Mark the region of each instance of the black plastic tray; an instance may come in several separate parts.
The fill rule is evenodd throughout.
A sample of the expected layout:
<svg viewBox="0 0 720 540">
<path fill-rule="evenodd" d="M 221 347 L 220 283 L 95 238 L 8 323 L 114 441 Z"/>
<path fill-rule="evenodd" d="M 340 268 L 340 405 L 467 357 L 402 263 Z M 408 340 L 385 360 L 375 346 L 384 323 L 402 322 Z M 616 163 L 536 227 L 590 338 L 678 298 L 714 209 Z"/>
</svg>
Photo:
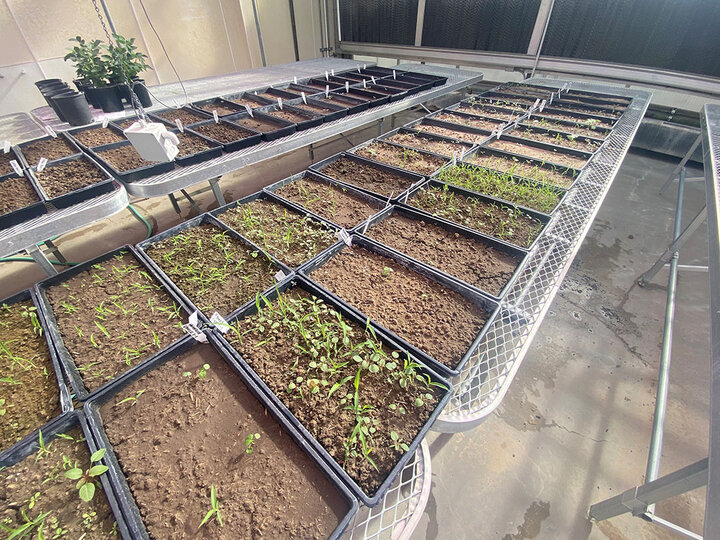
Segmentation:
<svg viewBox="0 0 720 540">
<path fill-rule="evenodd" d="M 334 180 L 310 170 L 307 170 L 296 174 L 284 179 L 264 188 L 265 191 L 272 193 L 280 200 L 287 201 L 275 192 L 279 189 L 284 186 L 304 178 L 308 178 L 314 181 L 341 189 L 354 198 L 362 201 L 376 208 L 378 212 L 387 206 L 386 201 L 380 199 L 356 188 L 348 184 Z M 288 203 L 300 208 L 311 215 L 316 216 L 313 212 L 296 202 L 287 200 Z M 322 216 L 317 215 L 318 219 L 328 222 L 338 227 L 341 226 Z M 351 228 L 352 229 L 362 226 L 368 220 L 366 219 Z"/>
<path fill-rule="evenodd" d="M 44 339 L 48 348 L 48 353 L 59 391 L 59 402 L 61 414 L 72 411 L 73 407 L 70 392 L 65 381 L 61 367 L 56 357 L 50 352 L 54 347 L 47 330 L 47 325 L 42 311 L 39 307 L 34 295 L 30 289 L 27 289 L 0 301 L 0 305 L 12 305 L 22 301 L 31 300 L 32 304 L 36 307 L 36 313 L 42 329 Z M 11 446 L 0 452 L 0 463 L 5 462 L 14 453 L 15 449 L 23 445 L 36 440 L 38 432 L 43 426 L 37 426 L 39 427 Z"/>
<path fill-rule="evenodd" d="M 458 122 L 454 122 L 437 118 L 442 114 L 447 114 L 461 119 L 474 120 L 479 120 L 493 123 L 499 126 L 504 126 L 512 122 L 481 115 L 480 109 L 477 114 L 472 114 L 450 109 L 443 109 L 425 117 L 425 119 L 434 122 L 440 122 L 442 126 L 461 126 L 467 129 L 469 133 L 489 134 L 493 130 L 488 130 L 483 128 L 472 126 Z M 507 112 L 503 110 L 502 112 Z"/>
<path fill-rule="evenodd" d="M 618 118 L 615 118 L 580 112 L 569 109 L 559 108 L 554 107 L 555 101 L 552 104 L 546 105 L 542 112 L 538 111 L 531 116 L 540 117 L 547 117 L 549 113 L 578 118 L 579 121 L 596 120 L 612 126 L 614 128 L 617 122 Z"/>
<path fill-rule="evenodd" d="M 165 286 L 163 281 L 131 245 L 126 245 L 78 265 L 46 279 L 36 284 L 34 289 L 38 310 L 42 310 L 48 333 L 55 346 L 51 350 L 51 354 L 55 354 L 74 391 L 76 400 L 85 401 L 98 393 L 113 381 L 109 381 L 91 392 L 86 389 L 70 351 L 66 347 L 52 309 L 51 304 L 47 296 L 47 289 L 56 286 L 89 269 L 95 264 L 104 262 L 121 253 L 131 253 L 144 268 L 168 294 L 185 313 L 186 320 L 192 311 L 181 297 L 177 296 L 171 288 Z M 162 349 L 124 372 L 129 373 L 133 372 L 153 358 L 162 353 Z"/>
<path fill-rule="evenodd" d="M 192 135 L 198 137 L 212 147 L 210 148 L 184 157 L 176 156 L 174 162 L 181 166 L 187 166 L 192 165 L 218 157 L 223 154 L 223 144 L 200 134 L 187 127 L 184 127 L 183 131 Z M 177 134 L 179 130 L 173 128 L 172 132 Z"/>
<path fill-rule="evenodd" d="M 372 497 L 363 492 L 357 484 L 329 454 L 326 450 L 297 419 L 234 348 L 220 336 L 213 337 L 223 345 L 231 356 L 236 359 L 256 384 L 272 402 L 302 434 L 310 443 L 314 449 L 365 505 L 373 507 L 379 503 L 387 490 L 409 460 L 452 395 L 452 385 L 420 361 L 422 371 L 430 376 L 433 381 L 441 383 L 448 388 L 430 417 L 409 445 L 409 450 L 402 456 Z M 358 316 L 356 312 L 314 283 L 300 276 L 282 283 L 266 297 L 270 301 L 276 299 L 278 295 L 293 287 L 300 287 L 333 307 L 340 315 L 364 328 L 367 320 Z M 393 350 L 404 350 L 401 346 L 382 332 L 380 328 L 373 325 L 379 339 Z M 242 318 L 253 315 L 258 311 L 254 303 L 237 318 Z"/>
<path fill-rule="evenodd" d="M 207 224 L 212 225 L 226 232 L 231 236 L 237 239 L 249 248 L 257 251 L 271 262 L 276 271 L 281 269 L 286 276 L 292 274 L 293 270 L 269 254 L 252 242 L 209 213 L 204 213 L 141 242 L 136 245 L 136 249 L 145 265 L 153 269 L 153 275 L 157 276 L 167 289 L 172 290 L 174 296 L 182 299 L 184 305 L 190 306 L 193 311 L 197 311 L 199 315 L 205 322 L 209 324 L 209 318 L 212 314 L 205 314 L 157 264 L 147 252 L 147 248 L 158 242 L 162 241 L 188 229 Z M 223 318 L 228 319 L 248 305 L 255 302 L 255 295 L 238 306 Z M 257 292 L 264 293 L 265 289 Z"/>
<path fill-rule="evenodd" d="M 534 140 L 517 137 L 507 134 L 503 134 L 502 139 L 508 141 L 545 150 L 554 153 L 563 154 L 587 160 L 581 169 L 561 165 L 551 160 L 545 160 L 545 163 L 558 169 L 573 169 L 579 172 L 585 169 L 594 155 L 594 153 L 590 153 L 542 142 Z M 488 145 L 497 139 L 487 140 L 481 148 L 493 148 Z M 506 152 L 523 158 L 531 158 L 523 154 L 512 152 Z"/>
<path fill-rule="evenodd" d="M 286 91 L 281 88 L 268 87 L 262 91 L 259 91 L 259 93 L 267 93 L 273 95 L 277 98 L 282 98 L 283 100 L 290 99 L 294 99 L 298 95 L 291 92 Z M 275 101 L 270 103 L 277 103 L 277 99 Z"/>
<path fill-rule="evenodd" d="M 386 164 L 370 160 L 352 153 L 342 152 L 309 166 L 309 170 L 319 174 L 328 178 L 340 185 L 344 185 L 368 194 L 378 199 L 389 202 L 399 199 L 404 196 L 406 192 L 414 186 L 421 184 L 425 178 L 424 176 L 402 169 L 397 168 Z M 409 187 L 396 195 L 392 193 L 389 197 L 369 190 L 348 182 L 339 180 L 322 171 L 328 166 L 342 157 L 369 166 L 408 178 L 409 183 Z"/>
<path fill-rule="evenodd" d="M 455 114 L 469 116 L 475 116 L 503 123 L 510 123 L 526 115 L 526 110 L 515 110 L 495 105 L 479 103 L 479 101 L 471 102 L 467 99 L 447 107 L 442 110 Z M 496 118 L 483 114 L 484 109 L 487 112 L 497 112 L 506 114 L 511 117 L 506 120 Z M 461 107 L 469 107 L 473 109 L 473 113 L 458 110 Z M 440 113 L 440 111 L 428 116 L 432 117 Z"/>
<path fill-rule="evenodd" d="M 344 88 L 344 83 L 340 83 L 324 79 L 325 78 L 316 77 L 308 80 L 306 84 L 322 86 L 319 90 L 324 92 L 325 86 L 329 86 L 330 91 L 335 89 Z"/>
<path fill-rule="evenodd" d="M 349 92 L 344 88 L 336 90 L 332 93 L 334 93 L 344 97 L 349 97 L 358 100 L 363 100 L 368 103 L 369 107 L 375 107 L 389 102 L 390 96 L 356 88 L 350 88 Z"/>
<path fill-rule="evenodd" d="M 38 199 L 38 202 L 32 203 L 19 209 L 0 215 L 0 230 L 14 226 L 47 213 L 47 207 L 42 201 L 42 197 L 34 183 L 24 174 L 18 177 L 14 172 L 0 177 L 0 183 L 12 178 L 23 178 L 25 182 L 29 183 Z"/>
<path fill-rule="evenodd" d="M 30 164 L 25 156 L 23 152 L 23 148 L 38 141 L 51 139 L 52 138 L 48 135 L 20 143 L 12 148 L 20 159 L 19 164 L 25 169 L 38 164 L 36 163 Z M 68 135 L 63 132 L 57 133 L 57 138 L 60 138 L 67 142 L 76 152 L 58 159 L 74 156 L 76 157 L 82 152 L 80 147 Z M 58 160 L 48 160 L 48 164 L 50 164 Z"/>
<path fill-rule="evenodd" d="M 601 119 L 611 120 L 616 122 L 627 108 L 622 110 L 612 111 L 612 107 L 606 107 L 590 104 L 570 102 L 565 101 L 561 98 L 553 100 L 552 106 L 554 109 L 569 110 L 580 113 L 593 115 Z M 573 111 L 577 108 L 582 108 L 593 112 Z M 616 116 L 609 113 L 614 112 L 620 113 Z"/>
<path fill-rule="evenodd" d="M 470 358 L 478 344 L 492 324 L 499 310 L 497 301 L 473 288 L 436 270 L 428 265 L 421 264 L 395 250 L 361 235 L 353 234 L 351 237 L 352 245 L 361 247 L 378 255 L 386 257 L 396 262 L 409 270 L 432 280 L 466 298 L 482 308 L 487 315 L 486 322 L 466 352 L 452 368 L 445 365 L 370 317 L 338 296 L 318 284 L 330 296 L 338 302 L 343 304 L 356 313 L 357 317 L 364 321 L 370 320 L 374 327 L 417 357 L 433 369 L 446 376 L 457 376 Z M 344 244 L 339 244 L 330 252 L 301 267 L 298 271 L 300 275 L 312 280 L 312 273 L 325 264 L 338 253 L 349 247 Z"/>
<path fill-rule="evenodd" d="M 102 128 L 102 124 L 92 124 L 78 127 L 68 130 L 64 133 L 68 134 L 73 141 L 82 149 L 93 148 L 83 143 L 75 137 L 75 134 L 79 132 L 99 129 L 107 129 L 119 135 L 124 138 L 126 138 L 121 128 L 110 122 L 106 128 Z M 104 146 L 105 145 L 99 145 L 95 147 Z M 119 143 L 123 141 L 115 141 Z"/>
<path fill-rule="evenodd" d="M 527 138 L 519 134 L 526 130 L 530 130 L 536 132 L 543 133 L 553 137 L 558 135 L 562 136 L 566 136 L 566 133 L 547 128 L 524 125 L 522 126 L 515 127 L 503 135 L 505 138 L 509 137 L 513 139 L 534 140 Z M 543 143 L 540 141 L 535 141 L 544 144 L 549 144 L 554 147 L 563 150 L 582 152 L 593 156 L 598 150 L 605 140 L 582 135 L 571 135 L 573 138 L 582 141 L 596 143 L 597 147 L 591 151 L 574 149 L 561 144 Z"/>
<path fill-rule="evenodd" d="M 574 122 L 557 118 L 553 119 L 545 117 L 541 117 L 541 119 L 546 120 L 551 127 L 543 129 L 548 129 L 568 135 L 575 135 L 575 134 L 568 130 L 562 129 L 566 126 L 572 126 L 585 127 L 593 130 L 594 134 L 597 134 L 596 138 L 584 135 L 578 135 L 576 136 L 597 139 L 601 142 L 609 136 L 612 130 L 608 128 L 599 127 L 593 128 L 580 122 Z M 527 127 L 536 129 L 542 127 L 531 123 L 527 120 L 523 120 L 519 122 L 519 127 Z"/>
<path fill-rule="evenodd" d="M 59 434 L 63 434 L 78 426 L 80 427 L 86 440 L 89 452 L 91 455 L 99 449 L 107 447 L 103 445 L 98 446 L 89 427 L 85 416 L 81 410 L 66 412 L 43 426 L 43 440 L 45 444 L 50 443 Z M 109 473 L 100 475 L 99 479 L 104 493 L 116 522 L 118 531 L 123 539 L 130 540 L 134 538 L 130 533 L 126 520 L 111 484 Z M 31 439 L 24 439 L 9 450 L 13 451 L 0 455 L 0 469 L 11 467 L 34 453 L 39 447 L 36 436 Z M 100 463 L 110 466 L 110 460 L 107 451 Z"/>
<path fill-rule="evenodd" d="M 409 70 L 404 70 L 404 72 L 400 70 L 396 70 L 396 77 L 394 78 L 400 77 L 401 73 L 405 76 L 423 80 L 433 81 L 433 86 L 440 86 L 444 85 L 447 81 L 448 77 L 436 75 L 425 73 L 417 72 Z M 391 72 L 388 78 L 392 78 L 392 69 Z"/>
<path fill-rule="evenodd" d="M 313 95 L 312 98 L 317 101 L 324 104 L 332 104 L 346 107 L 348 111 L 348 114 L 354 114 L 368 109 L 370 105 L 369 102 L 343 96 L 342 94 L 335 93 L 331 93 L 326 97 L 324 92 Z M 331 101 L 324 101 L 329 98 Z"/>
<path fill-rule="evenodd" d="M 263 121 L 277 126 L 277 129 L 270 131 L 262 132 L 262 140 L 269 142 L 296 132 L 296 124 L 264 114 L 256 109 L 253 112 L 253 117 Z M 227 117 L 225 118 L 233 123 L 237 123 L 242 127 L 246 127 L 240 121 L 251 116 L 247 112 Z M 255 129 L 249 127 L 246 129 Z"/>
<path fill-rule="evenodd" d="M 324 113 L 317 112 L 313 113 L 322 116 L 324 122 L 330 122 L 347 116 L 349 109 L 347 107 L 327 102 L 323 102 L 310 98 L 306 96 L 306 104 L 325 108 L 332 112 Z M 304 104 L 302 98 L 287 101 L 287 104 L 296 107 L 298 107 Z"/>
<path fill-rule="evenodd" d="M 423 79 L 415 77 L 411 73 L 407 72 L 399 72 L 396 77 L 396 79 L 392 79 L 392 76 L 390 79 L 413 84 L 419 88 L 419 91 L 424 91 L 436 86 L 435 81 L 427 79 Z"/>
<path fill-rule="evenodd" d="M 247 133 L 247 137 L 224 143 L 213 138 L 198 132 L 197 133 L 209 140 L 221 145 L 222 145 L 224 152 L 232 152 L 258 144 L 262 138 L 262 133 L 243 127 L 225 119 L 220 119 L 219 124 L 225 124 Z M 199 127 L 215 123 L 214 120 L 210 120 L 193 125 L 193 131 L 197 130 Z"/>
<path fill-rule="evenodd" d="M 257 103 L 256 107 L 250 107 L 253 108 L 260 107 L 274 103 L 273 101 L 263 98 L 251 92 L 241 92 L 239 93 L 235 93 L 229 94 L 222 96 L 223 99 L 241 107 L 245 110 L 244 106 L 236 103 L 231 100 L 235 99 L 248 99 Z"/>
<path fill-rule="evenodd" d="M 470 142 L 459 139 L 413 130 L 406 127 L 399 127 L 377 138 L 376 140 L 386 142 L 398 146 L 410 148 L 414 150 L 427 151 L 420 148 L 395 142 L 390 139 L 397 134 L 409 134 L 425 140 L 444 142 L 463 145 L 467 147 L 466 154 L 476 145 Z M 446 158 L 451 159 L 452 155 L 439 154 L 436 152 L 431 152 L 432 154 Z M 459 155 L 455 156 L 459 159 Z"/>
<path fill-rule="evenodd" d="M 418 93 L 422 90 L 422 85 L 410 82 L 404 81 L 400 79 L 385 78 L 383 79 L 375 79 L 378 83 L 390 88 L 395 88 L 407 91 L 407 95 L 410 95 Z"/>
<path fill-rule="evenodd" d="M 134 381 L 193 348 L 198 343 L 189 336 L 174 344 L 134 373 L 124 375 L 84 405 L 85 411 L 93 438 L 97 445 L 107 449 L 105 461 L 109 468 L 108 474 L 111 486 L 124 514 L 133 539 L 150 539 L 136 503 L 110 442 L 105 432 L 100 411 L 101 406 L 115 396 Z M 322 472 L 348 505 L 348 510 L 329 538 L 338 539 L 347 527 L 359 506 L 357 500 L 333 471 L 323 460 L 301 432 L 277 407 L 267 395 L 265 389 L 261 389 L 240 364 L 229 353 L 226 347 L 211 332 L 208 336 L 210 345 L 230 367 L 257 400 L 269 411 L 273 418 Z"/>
<path fill-rule="evenodd" d="M 365 88 L 364 86 L 362 89 L 363 90 L 367 89 L 369 91 L 382 94 L 385 94 L 389 96 L 389 102 L 393 102 L 404 98 L 408 96 L 407 90 L 386 86 L 380 83 L 370 84 Z"/>
<path fill-rule="evenodd" d="M 294 107 L 286 102 L 283 102 L 283 109 L 303 117 L 307 119 L 297 122 L 295 122 L 296 130 L 299 131 L 315 127 L 323 123 L 323 116 L 315 113 Z M 279 111 L 280 109 L 278 104 L 274 104 L 256 110 L 264 115 L 273 116 L 271 112 Z"/>
<path fill-rule="evenodd" d="M 10 161 L 15 160 L 18 164 L 21 169 L 25 169 L 24 161 L 19 150 L 16 146 L 11 146 L 10 151 L 6 154 L 0 150 L 0 155 L 7 157 Z M 0 175 L 0 181 L 4 180 L 7 177 L 13 176 L 17 174 L 13 171 Z"/>
<path fill-rule="evenodd" d="M 402 202 L 398 203 L 413 209 L 419 213 L 432 217 L 440 221 L 446 222 L 462 229 L 496 239 L 500 241 L 524 251 L 531 251 L 535 246 L 550 221 L 550 216 L 533 210 L 524 208 L 512 203 L 510 203 L 451 184 L 444 183 L 437 180 L 431 179 L 430 181 L 413 189 L 408 193 L 407 202 Z M 430 213 L 418 207 L 413 206 L 411 199 L 420 189 L 427 189 L 430 188 L 448 189 L 456 194 L 469 198 L 477 199 L 488 204 L 492 204 L 513 209 L 537 220 L 543 225 L 534 241 L 528 247 L 520 246 L 509 241 L 500 239 L 482 231 Z"/>
<path fill-rule="evenodd" d="M 123 142 L 113 143 L 87 150 L 87 153 L 92 157 L 106 169 L 111 172 L 114 177 L 124 182 L 131 183 L 141 179 L 172 171 L 175 167 L 175 161 L 154 163 L 150 165 L 122 172 L 118 171 L 101 157 L 104 150 L 109 150 L 123 146 L 131 146 L 130 141 Z"/>
<path fill-rule="evenodd" d="M 169 108 L 159 110 L 148 113 L 148 117 L 152 119 L 153 121 L 162 123 L 168 127 L 177 128 L 177 124 L 173 121 L 167 120 L 159 116 L 159 114 L 171 111 L 180 110 L 184 110 L 192 114 L 204 117 L 205 118 L 199 118 L 195 121 L 191 123 L 182 123 L 184 128 L 203 121 L 206 119 L 211 119 L 213 118 L 212 114 L 189 105 L 188 105 L 179 109 Z"/>
<path fill-rule="evenodd" d="M 212 118 L 212 111 L 208 111 L 202 108 L 203 105 L 220 105 L 235 110 L 232 113 L 218 114 L 220 118 L 232 115 L 246 110 L 244 106 L 238 104 L 219 97 L 212 98 L 194 102 L 191 104 L 192 108 L 206 115 L 209 113 Z"/>
<path fill-rule="evenodd" d="M 428 177 L 434 174 L 449 163 L 449 157 L 435 153 L 419 149 L 407 147 L 398 144 L 383 140 L 371 139 L 349 149 L 348 152 L 354 154 L 359 150 L 376 142 L 379 142 L 402 149 L 408 149 L 419 154 L 440 159 L 446 162 L 431 173 L 425 174 L 402 168 L 396 165 L 390 165 L 383 162 L 357 155 L 358 157 L 362 157 L 373 163 L 383 164 L 398 170 L 410 172 L 417 175 Z"/>
</svg>

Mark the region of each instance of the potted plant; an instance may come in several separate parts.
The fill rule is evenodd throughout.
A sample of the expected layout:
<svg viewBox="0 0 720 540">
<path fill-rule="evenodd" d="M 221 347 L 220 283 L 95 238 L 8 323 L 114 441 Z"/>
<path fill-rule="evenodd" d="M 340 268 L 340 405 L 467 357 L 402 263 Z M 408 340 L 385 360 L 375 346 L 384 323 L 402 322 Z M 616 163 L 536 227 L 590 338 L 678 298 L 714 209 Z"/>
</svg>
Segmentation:
<svg viewBox="0 0 720 540">
<path fill-rule="evenodd" d="M 109 72 L 109 80 L 119 85 L 121 96 L 131 105 L 130 90 L 125 82 L 125 78 L 132 83 L 132 90 L 136 95 L 144 107 L 152 106 L 152 101 L 145 85 L 145 81 L 137 76 L 151 67 L 146 62 L 147 56 L 139 51 L 135 43 L 135 38 L 127 38 L 118 34 L 112 34 L 116 44 L 106 46 L 107 53 L 102 57 L 108 66 Z"/>
<path fill-rule="evenodd" d="M 76 43 L 64 57 L 64 61 L 71 61 L 75 64 L 76 72 L 78 78 L 75 82 L 76 86 L 83 89 L 92 105 L 101 108 L 105 112 L 123 111 L 123 105 L 115 85 L 109 85 L 108 64 L 100 57 L 101 42 L 97 40 L 87 42 L 79 35 L 69 41 Z"/>
</svg>

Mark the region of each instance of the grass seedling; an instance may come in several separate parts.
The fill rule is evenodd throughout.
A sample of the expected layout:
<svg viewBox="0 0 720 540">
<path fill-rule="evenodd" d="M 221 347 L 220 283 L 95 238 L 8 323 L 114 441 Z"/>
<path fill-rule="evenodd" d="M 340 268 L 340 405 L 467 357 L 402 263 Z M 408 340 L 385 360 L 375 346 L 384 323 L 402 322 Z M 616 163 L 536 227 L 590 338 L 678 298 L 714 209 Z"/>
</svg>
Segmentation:
<svg viewBox="0 0 720 540">
<path fill-rule="evenodd" d="M 50 454 L 50 442 L 46 445 L 43 437 L 42 430 L 38 430 L 38 449 L 37 453 L 35 457 L 35 461 L 36 463 L 45 456 Z"/>
<path fill-rule="evenodd" d="M 76 487 L 79 491 L 79 496 L 83 501 L 88 502 L 92 500 L 96 490 L 95 479 L 107 471 L 108 467 L 99 463 L 105 454 L 106 449 L 102 448 L 91 455 L 90 459 L 91 463 L 91 467 L 85 471 L 78 467 L 74 467 L 68 470 L 64 473 L 67 478 L 71 480 L 77 480 Z"/>
<path fill-rule="evenodd" d="M 211 484 L 210 501 L 211 507 L 202 520 L 198 528 L 200 528 L 208 522 L 214 516 L 220 525 L 223 526 L 220 508 L 219 507 L 219 502 L 217 498 L 215 484 Z"/>
<path fill-rule="evenodd" d="M 21 509 L 21 515 L 25 523 L 14 529 L 0 522 L 0 529 L 8 533 L 7 540 L 12 540 L 31 537 L 34 532 L 37 531 L 37 540 L 44 540 L 43 531 L 45 519 L 51 513 L 50 511 L 42 513 L 34 519 L 30 519 L 27 515 L 24 509 Z"/>
<path fill-rule="evenodd" d="M 43 332 L 43 330 L 38 318 L 36 310 L 38 309 L 34 307 L 24 307 L 21 313 L 21 317 L 29 319 L 33 327 L 33 331 L 36 335 L 41 336 Z"/>
<path fill-rule="evenodd" d="M 138 399 L 145 391 L 145 389 L 143 389 L 136 393 L 136 395 L 125 398 L 115 404 L 117 406 L 121 405 L 125 403 L 130 403 L 131 407 L 135 405 L 137 403 Z"/>
<path fill-rule="evenodd" d="M 244 439 L 245 450 L 246 454 L 252 454 L 254 445 L 261 436 L 259 433 L 250 434 Z"/>
</svg>

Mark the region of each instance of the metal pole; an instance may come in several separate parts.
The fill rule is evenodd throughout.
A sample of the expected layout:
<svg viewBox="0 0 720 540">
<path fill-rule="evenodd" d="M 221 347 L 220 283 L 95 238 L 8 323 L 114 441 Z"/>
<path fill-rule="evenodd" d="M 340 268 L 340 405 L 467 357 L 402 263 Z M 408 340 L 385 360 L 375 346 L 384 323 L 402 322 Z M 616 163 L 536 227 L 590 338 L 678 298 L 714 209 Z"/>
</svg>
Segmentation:
<svg viewBox="0 0 720 540">
<path fill-rule="evenodd" d="M 657 478 L 660 464 L 663 439 L 664 423 L 666 410 L 672 347 L 674 314 L 675 308 L 679 254 L 676 250 L 670 263 L 670 274 L 668 279 L 667 300 L 663 337 L 654 415 L 651 439 L 645 478 L 645 482 L 649 483 Z M 684 192 L 685 168 L 680 171 L 674 227 L 673 239 L 677 239 L 680 233 Z"/>
<path fill-rule="evenodd" d="M 537 52 L 535 56 L 533 67 L 531 73 L 532 78 L 535 74 L 544 41 L 549 24 L 555 2 L 552 0 L 551 5 L 549 6 L 547 18 L 545 24 L 540 42 L 538 46 Z"/>
<path fill-rule="evenodd" d="M 103 10 L 105 14 L 108 25 L 110 29 L 113 34 L 117 34 L 116 30 L 115 28 L 111 17 L 107 6 L 105 0 L 100 0 Z"/>
<path fill-rule="evenodd" d="M 698 136 L 693 143 L 683 158 L 667 178 L 660 190 L 660 194 L 664 193 L 664 192 L 672 183 L 677 176 L 678 172 L 683 169 L 686 164 L 689 160 L 701 142 L 702 135 L 698 135 Z"/>
<path fill-rule="evenodd" d="M 291 23 L 294 51 L 296 61 L 300 61 L 299 53 L 296 24 L 294 9 L 294 0 L 289 0 L 289 7 Z"/>
<path fill-rule="evenodd" d="M 326 56 L 326 50 L 324 30 L 323 26 L 322 5 L 322 0 L 318 0 L 319 24 L 320 31 L 321 35 L 321 47 L 320 49 L 322 58 Z"/>
<path fill-rule="evenodd" d="M 254 15 L 256 27 L 257 35 L 258 35 L 259 45 L 263 67 L 266 67 L 266 60 L 264 50 L 262 35 L 260 25 L 259 17 L 257 9 L 256 1 L 252 0 L 252 4 Z"/>
<path fill-rule="evenodd" d="M 330 28 L 328 8 L 328 0 L 324 0 L 325 26 L 325 31 L 327 42 L 326 48 L 328 49 L 327 55 L 331 57 L 330 51 L 331 47 L 330 46 Z"/>
</svg>

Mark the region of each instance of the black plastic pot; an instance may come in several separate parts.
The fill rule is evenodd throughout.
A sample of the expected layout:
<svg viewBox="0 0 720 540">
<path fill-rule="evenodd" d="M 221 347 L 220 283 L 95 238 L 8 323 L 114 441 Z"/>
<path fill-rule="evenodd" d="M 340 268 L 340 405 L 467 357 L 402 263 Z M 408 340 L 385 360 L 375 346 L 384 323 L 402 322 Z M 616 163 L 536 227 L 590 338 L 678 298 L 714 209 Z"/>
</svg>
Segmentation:
<svg viewBox="0 0 720 540">
<path fill-rule="evenodd" d="M 114 399 L 129 385 L 151 371 L 169 362 L 198 345 L 194 339 L 187 337 L 168 348 L 166 352 L 144 365 L 142 369 L 117 379 L 112 385 L 85 404 L 84 409 L 95 444 L 106 449 L 105 461 L 109 468 L 108 475 L 112 489 L 126 518 L 132 539 L 149 539 L 142 517 L 110 442 L 105 432 L 100 411 L 102 405 Z M 329 481 L 338 494 L 346 501 L 348 509 L 331 535 L 329 539 L 338 540 L 358 509 L 358 502 L 334 472 L 322 459 L 294 423 L 290 422 L 267 395 L 228 352 L 226 347 L 213 335 L 209 335 L 210 345 L 230 367 L 252 394 L 275 419 L 284 433 L 290 435 L 297 444 Z"/>
<path fill-rule="evenodd" d="M 145 264 L 153 269 L 153 273 L 158 276 L 168 289 L 172 290 L 174 295 L 182 299 L 184 303 L 199 313 L 200 317 L 207 323 L 210 322 L 209 315 L 204 313 L 184 293 L 147 253 L 147 249 L 154 244 L 177 235 L 189 229 L 205 224 L 212 225 L 226 232 L 252 250 L 258 251 L 260 255 L 267 258 L 273 264 L 275 271 L 282 270 L 287 277 L 294 274 L 293 270 L 267 253 L 255 244 L 221 221 L 214 215 L 207 212 L 141 242 L 137 244 L 136 249 Z M 240 312 L 248 305 L 255 302 L 255 295 L 239 305 L 224 318 L 228 320 Z M 270 289 L 256 292 L 266 295 Z"/>
<path fill-rule="evenodd" d="M 104 112 L 116 112 L 123 111 L 124 109 L 120 93 L 116 84 L 115 85 L 97 88 L 88 88 L 87 91 L 91 96 L 91 100 L 95 101 Z"/>
<path fill-rule="evenodd" d="M 131 253 L 143 268 L 168 294 L 177 304 L 183 312 L 185 320 L 190 316 L 191 310 L 181 297 L 177 296 L 172 289 L 164 285 L 161 277 L 156 274 L 153 268 L 145 263 L 145 259 L 129 244 L 61 272 L 38 283 L 34 287 L 34 293 L 37 300 L 38 308 L 42 310 L 50 337 L 55 346 L 51 348 L 51 354 L 56 356 L 75 393 L 75 400 L 84 401 L 99 393 L 113 381 L 109 381 L 91 392 L 87 390 L 72 355 L 66 346 L 59 328 L 50 302 L 47 295 L 47 289 L 59 285 L 89 269 L 94 265 L 105 262 L 122 253 Z M 173 345 L 169 345 L 117 376 L 114 380 L 124 375 L 133 373 Z"/>
<path fill-rule="evenodd" d="M 275 395 L 261 378 L 235 349 L 215 330 L 210 339 L 221 345 L 234 358 L 274 405 L 302 434 L 314 449 L 362 502 L 369 507 L 377 506 L 388 489 L 406 465 L 452 395 L 452 385 L 430 368 L 426 367 L 420 359 L 419 363 L 421 372 L 429 376 L 432 381 L 440 383 L 449 389 L 440 396 L 438 404 L 428 420 L 409 444 L 408 450 L 403 454 L 374 494 L 366 494 L 341 466 L 298 420 L 281 400 Z M 286 280 L 282 283 L 267 296 L 269 301 L 275 300 L 278 295 L 294 287 L 298 287 L 321 299 L 335 310 L 344 318 L 364 328 L 367 320 L 361 317 L 345 303 L 341 302 L 311 281 L 300 276 L 293 279 Z M 394 350 L 402 350 L 403 348 L 378 327 L 373 325 L 377 336 L 381 342 Z M 253 315 L 258 311 L 254 303 L 236 317 L 239 319 Z M 418 361 L 411 356 L 411 360 Z"/>
<path fill-rule="evenodd" d="M 141 79 L 134 79 L 132 83 L 132 88 L 141 104 L 144 107 L 148 107 L 152 106 L 153 102 L 150 94 L 147 88 L 145 80 Z"/>
<path fill-rule="evenodd" d="M 73 92 L 73 93 L 55 95 L 51 97 L 62 114 L 68 123 L 73 126 L 80 126 L 92 123 L 93 119 L 88 103 L 82 93 Z"/>
<path fill-rule="evenodd" d="M 91 455 L 99 449 L 82 411 L 78 410 L 66 412 L 42 427 L 44 445 L 49 445 L 58 435 L 66 433 L 76 427 L 80 427 L 87 442 L 88 450 Z M 37 436 L 30 439 L 25 439 L 11 448 L 11 452 L 3 453 L 0 457 L 0 469 L 9 468 L 36 452 L 39 448 Z M 116 522 L 118 531 L 123 539 L 131 539 L 124 515 L 121 511 L 107 473 L 98 477 L 104 493 Z M 102 464 L 110 465 L 106 456 L 101 459 Z"/>
<path fill-rule="evenodd" d="M 174 169 L 175 165 L 175 161 L 154 163 L 147 166 L 122 172 L 117 170 L 102 158 L 102 152 L 122 146 L 128 146 L 132 144 L 128 141 L 123 141 L 85 150 L 91 156 L 107 170 L 111 172 L 114 177 L 124 182 L 130 183 L 145 178 L 170 171 Z"/>
<path fill-rule="evenodd" d="M 296 132 L 296 124 L 264 114 L 258 111 L 253 111 L 253 117 L 262 122 L 270 125 L 276 128 L 266 131 L 262 131 L 262 139 L 269 142 Z M 249 114 L 246 112 L 226 117 L 226 119 L 241 126 L 252 130 L 261 131 L 260 129 L 246 124 L 246 122 L 251 122 Z"/>
<path fill-rule="evenodd" d="M 61 95 L 70 95 L 74 93 L 74 91 L 66 85 L 61 86 L 44 88 L 41 92 L 45 100 L 62 122 L 66 121 L 62 111 L 58 106 L 53 99 L 53 97 Z"/>
<path fill-rule="evenodd" d="M 51 86 L 56 84 L 58 83 L 62 83 L 62 79 L 56 78 L 51 78 L 49 79 L 45 79 L 37 81 L 34 83 L 38 89 L 41 89 L 47 86 Z"/>
</svg>

